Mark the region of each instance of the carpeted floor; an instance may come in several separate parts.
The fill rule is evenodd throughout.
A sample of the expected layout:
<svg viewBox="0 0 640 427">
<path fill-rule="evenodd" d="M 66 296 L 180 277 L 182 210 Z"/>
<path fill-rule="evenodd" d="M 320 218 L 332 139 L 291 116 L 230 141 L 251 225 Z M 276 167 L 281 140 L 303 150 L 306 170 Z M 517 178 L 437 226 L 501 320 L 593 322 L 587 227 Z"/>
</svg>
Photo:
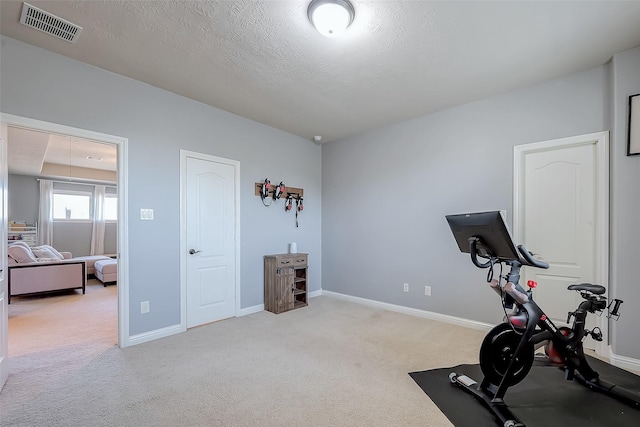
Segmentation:
<svg viewBox="0 0 640 427">
<path fill-rule="evenodd" d="M 465 364 L 471 373 L 484 332 L 373 308 L 324 296 L 311 299 L 308 307 L 277 315 L 262 312 L 198 327 L 181 334 L 123 349 L 116 347 L 117 325 L 116 286 L 105 287 L 92 280 L 85 295 L 73 292 L 49 297 L 15 298 L 10 306 L 9 336 L 10 376 L 0 395 L 0 422 L 1 426 L 270 426 L 435 426 L 463 425 L 441 411 L 442 399 L 449 400 L 458 414 L 471 413 L 476 400 L 448 383 L 448 371 L 436 368 Z M 444 375 L 443 392 L 425 394 L 407 373 L 426 370 Z M 589 393 L 586 402 L 573 400 L 571 404 L 588 415 L 593 396 Z M 456 399 L 469 399 L 462 407 L 456 403 Z M 474 426 L 484 425 L 481 418 L 475 418 Z M 436 375 L 429 384 L 443 383 Z"/>
<path fill-rule="evenodd" d="M 65 295 L 72 303 L 63 303 L 56 297 L 12 302 L 10 326 L 10 377 L 0 395 L 0 425 L 5 426 L 365 426 L 452 426 L 449 421 L 406 373 L 413 371 L 475 361 L 483 332 L 351 303 L 324 296 L 311 299 L 308 307 L 277 315 L 261 312 L 194 328 L 184 333 L 124 349 L 115 347 L 115 321 L 106 320 L 88 300 L 104 290 L 114 293 L 102 307 L 115 314 L 115 288 L 103 288 L 99 285 L 84 295 Z M 74 313 L 55 327 L 45 326 L 52 321 L 38 314 L 40 304 L 58 307 L 61 313 Z M 24 327 L 29 316 L 39 316 L 29 320 L 34 333 L 31 338 L 13 336 L 17 324 Z M 19 350 L 19 341 L 33 343 L 30 351 Z"/>
<path fill-rule="evenodd" d="M 556 367 L 535 363 L 530 373 L 522 382 L 510 388 L 505 397 L 505 401 L 509 406 L 514 415 L 528 426 L 569 426 L 592 427 L 610 426 L 625 427 L 636 427 L 640 425 L 640 411 L 605 395 L 593 391 L 574 381 L 566 381 L 562 370 Z M 479 365 L 461 365 L 450 368 L 443 368 L 411 373 L 410 375 L 416 382 L 438 406 L 454 425 L 461 427 L 494 426 L 498 425 L 497 421 L 483 403 L 456 385 L 451 383 L 448 377 L 451 372 L 467 375 L 480 383 L 482 375 Z M 640 391 L 640 377 L 596 359 L 589 357 L 589 363 L 605 380 L 634 391 Z"/>
<path fill-rule="evenodd" d="M 43 296 L 14 297 L 8 307 L 9 317 L 9 355 L 13 369 L 26 365 L 21 362 L 23 357 L 43 357 L 47 352 L 63 350 L 69 354 L 70 360 L 78 352 L 85 353 L 100 352 L 117 344 L 117 286 L 105 286 L 96 279 L 88 279 L 85 294 L 78 290 L 64 291 Z"/>
</svg>

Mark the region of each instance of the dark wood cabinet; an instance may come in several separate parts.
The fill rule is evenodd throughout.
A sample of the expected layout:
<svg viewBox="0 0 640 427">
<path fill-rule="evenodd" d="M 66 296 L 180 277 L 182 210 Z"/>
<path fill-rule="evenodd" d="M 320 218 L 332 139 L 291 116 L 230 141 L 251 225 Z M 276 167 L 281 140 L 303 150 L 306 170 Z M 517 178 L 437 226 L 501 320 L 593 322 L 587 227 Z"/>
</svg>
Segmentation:
<svg viewBox="0 0 640 427">
<path fill-rule="evenodd" d="M 266 255 L 264 258 L 264 305 L 266 310 L 277 314 L 297 308 L 307 306 L 308 273 L 308 254 L 301 253 L 299 254 L 284 254 Z"/>
</svg>

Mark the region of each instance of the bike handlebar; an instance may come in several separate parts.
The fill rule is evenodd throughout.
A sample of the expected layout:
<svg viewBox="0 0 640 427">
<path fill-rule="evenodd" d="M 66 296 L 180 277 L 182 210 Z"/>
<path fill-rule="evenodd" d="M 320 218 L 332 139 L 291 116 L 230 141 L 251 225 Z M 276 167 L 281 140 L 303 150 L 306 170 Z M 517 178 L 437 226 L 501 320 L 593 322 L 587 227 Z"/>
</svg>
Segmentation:
<svg viewBox="0 0 640 427">
<path fill-rule="evenodd" d="M 508 259 L 490 258 L 487 262 L 481 263 L 478 259 L 478 251 L 477 246 L 480 241 L 479 237 L 472 237 L 468 239 L 471 259 L 474 265 L 475 265 L 479 268 L 489 268 L 497 261 L 501 261 L 509 263 L 513 266 L 512 262 L 516 262 L 522 265 L 526 265 L 545 269 L 549 268 L 549 264 L 545 262 L 538 260 L 522 245 L 518 245 L 517 248 L 523 258 L 513 259 Z M 486 256 L 480 255 L 484 257 Z"/>
<path fill-rule="evenodd" d="M 521 254 L 527 262 L 526 264 L 532 266 L 540 268 L 547 269 L 549 268 L 549 264 L 545 262 L 538 260 L 535 258 L 533 256 L 523 245 L 519 245 L 517 248 Z"/>
</svg>

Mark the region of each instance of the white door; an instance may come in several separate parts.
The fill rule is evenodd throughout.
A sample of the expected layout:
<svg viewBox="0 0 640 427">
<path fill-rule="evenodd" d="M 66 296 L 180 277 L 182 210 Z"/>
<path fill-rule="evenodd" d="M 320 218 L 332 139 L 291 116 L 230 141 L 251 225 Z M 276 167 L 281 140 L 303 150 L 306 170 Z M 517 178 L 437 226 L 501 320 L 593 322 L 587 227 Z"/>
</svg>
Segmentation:
<svg viewBox="0 0 640 427">
<path fill-rule="evenodd" d="M 237 190 L 238 162 L 183 152 L 184 158 L 185 201 L 186 237 L 185 251 L 186 263 L 186 327 L 192 327 L 235 316 L 236 310 L 237 244 L 236 240 Z"/>
<path fill-rule="evenodd" d="M 534 299 L 556 324 L 566 324 L 568 312 L 575 310 L 582 299 L 578 293 L 567 290 L 567 286 L 574 283 L 595 283 L 607 286 L 607 260 L 608 198 L 607 133 L 593 134 L 520 146 L 515 149 L 514 219 L 516 239 L 550 265 L 549 269 L 524 268 L 523 283 L 528 279 L 537 280 L 538 286 L 534 291 Z M 596 316 L 588 316 L 588 326 L 596 326 Z M 601 329 L 605 332 L 604 324 Z"/>
<path fill-rule="evenodd" d="M 6 145 L 7 135 L 7 125 L 2 122 L 0 130 L 0 215 L 1 219 L 0 224 L 0 257 L 0 391 L 8 378 L 8 305 L 7 301 L 8 295 L 7 274 L 6 236 L 7 224 L 7 182 L 8 178 L 7 165 L 7 149 Z"/>
</svg>

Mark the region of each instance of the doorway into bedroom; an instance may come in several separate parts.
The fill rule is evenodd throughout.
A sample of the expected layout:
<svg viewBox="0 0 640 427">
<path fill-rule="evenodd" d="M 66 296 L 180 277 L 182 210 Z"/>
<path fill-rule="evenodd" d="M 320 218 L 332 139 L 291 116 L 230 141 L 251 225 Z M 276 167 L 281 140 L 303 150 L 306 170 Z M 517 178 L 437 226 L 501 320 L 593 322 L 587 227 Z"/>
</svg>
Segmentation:
<svg viewBox="0 0 640 427">
<path fill-rule="evenodd" d="M 108 136 L 78 129 L 25 119 L 7 127 L 8 204 L 7 215 L 7 231 L 8 243 L 23 241 L 31 246 L 49 245 L 65 257 L 85 259 L 87 277 L 84 293 L 81 289 L 12 297 L 8 310 L 8 348 L 13 372 L 33 368 L 42 358 L 62 364 L 91 359 L 118 345 L 120 328 L 118 292 L 122 292 L 119 272 L 122 238 L 120 232 L 122 225 L 120 201 L 121 195 L 119 165 L 123 156 L 123 144 Z"/>
</svg>

